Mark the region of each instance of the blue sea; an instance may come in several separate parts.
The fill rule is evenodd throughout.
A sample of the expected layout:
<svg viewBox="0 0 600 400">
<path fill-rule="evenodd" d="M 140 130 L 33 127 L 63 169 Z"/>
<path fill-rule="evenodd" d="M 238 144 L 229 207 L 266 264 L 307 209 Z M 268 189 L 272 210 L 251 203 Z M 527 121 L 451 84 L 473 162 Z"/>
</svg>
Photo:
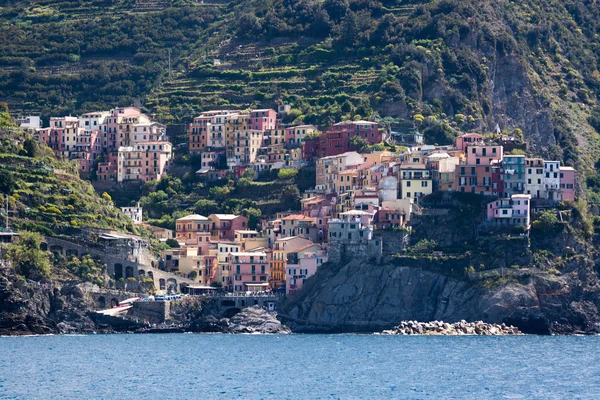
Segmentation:
<svg viewBox="0 0 600 400">
<path fill-rule="evenodd" d="M 0 399 L 600 399 L 600 337 L 448 337 L 348 335 L 216 335 L 171 334 L 167 335 L 120 335 L 0 337 Z"/>
</svg>

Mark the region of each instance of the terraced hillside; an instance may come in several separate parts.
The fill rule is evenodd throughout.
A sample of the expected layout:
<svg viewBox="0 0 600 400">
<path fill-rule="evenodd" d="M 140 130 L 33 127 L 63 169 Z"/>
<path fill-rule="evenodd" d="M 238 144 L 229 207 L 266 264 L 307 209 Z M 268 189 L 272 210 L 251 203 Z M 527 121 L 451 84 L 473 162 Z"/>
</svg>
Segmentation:
<svg viewBox="0 0 600 400">
<path fill-rule="evenodd" d="M 154 1 L 2 1 L 0 33 L 5 39 L 0 45 L 0 99 L 7 99 L 15 111 L 40 111 L 47 116 L 134 103 L 154 112 L 165 122 L 187 122 L 202 109 L 228 106 L 242 108 L 290 103 L 294 108 L 284 121 L 324 124 L 346 118 L 372 118 L 398 124 L 399 128 L 420 128 L 430 143 L 447 144 L 459 131 L 476 130 L 488 132 L 498 127 L 508 132 L 520 129 L 531 144 L 532 153 L 560 159 L 583 170 L 595 163 L 600 152 L 598 95 L 600 88 L 599 56 L 600 4 L 575 0 L 514 1 L 438 0 L 244 0 L 232 2 Z M 171 53 L 171 74 L 168 67 L 169 49 Z"/>
<path fill-rule="evenodd" d="M 15 130 L 0 127 L 0 192 L 9 194 L 10 223 L 13 228 L 40 232 L 51 236 L 69 233 L 82 226 L 111 229 L 139 233 L 130 220 L 115 207 L 109 197 L 97 194 L 90 183 L 79 178 L 75 165 L 70 162 L 57 160 L 49 148 L 35 144 L 31 139 Z M 5 198 L 3 194 L 2 201 L 3 206 Z"/>
<path fill-rule="evenodd" d="M 4 37 L 0 45 L 0 98 L 8 103 L 13 113 L 40 113 L 45 116 L 73 113 L 111 107 L 117 104 L 142 104 L 144 96 L 168 74 L 170 51 L 172 71 L 186 70 L 188 59 L 193 58 L 198 43 L 203 43 L 206 28 L 216 19 L 220 5 L 206 5 L 190 1 L 146 0 L 97 0 L 68 1 L 60 2 L 44 0 L 40 1 L 0 1 L 0 36 Z"/>
</svg>

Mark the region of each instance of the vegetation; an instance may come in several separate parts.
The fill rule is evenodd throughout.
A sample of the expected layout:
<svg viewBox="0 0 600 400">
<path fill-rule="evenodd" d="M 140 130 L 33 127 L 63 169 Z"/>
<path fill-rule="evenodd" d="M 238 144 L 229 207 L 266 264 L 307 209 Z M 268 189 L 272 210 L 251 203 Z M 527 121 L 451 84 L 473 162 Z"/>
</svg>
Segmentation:
<svg viewBox="0 0 600 400">
<path fill-rule="evenodd" d="M 600 28 L 600 5 L 573 0 L 525 1 L 513 2 L 446 0 L 417 1 L 411 0 L 245 0 L 219 5 L 207 5 L 189 0 L 159 1 L 145 7 L 142 2 L 91 0 L 45 4 L 18 0 L 2 3 L 0 33 L 5 39 L 0 46 L 0 98 L 8 98 L 15 109 L 42 113 L 45 117 L 130 104 L 138 100 L 147 111 L 156 112 L 163 121 L 188 121 L 201 109 L 212 107 L 247 108 L 285 103 L 293 105 L 283 122 L 325 124 L 344 119 L 370 118 L 405 129 L 420 128 L 428 143 L 448 144 L 460 130 L 490 131 L 498 124 L 509 132 L 521 132 L 526 140 L 534 132 L 542 132 L 533 138 L 543 154 L 561 159 L 569 165 L 592 165 L 600 151 L 599 114 L 596 104 L 600 87 L 600 73 L 597 68 L 600 49 L 593 39 Z M 498 95 L 506 99 L 506 105 L 493 101 Z M 171 74 L 167 66 L 171 49 Z"/>
<path fill-rule="evenodd" d="M 254 171 L 248 169 L 236 182 L 231 176 L 220 182 L 199 182 L 197 177 L 193 176 L 183 179 L 167 175 L 157 182 L 153 181 L 145 183 L 140 203 L 144 210 L 144 220 L 151 224 L 175 230 L 175 220 L 189 214 L 194 213 L 207 216 L 214 213 L 232 213 L 245 215 L 249 220 L 249 228 L 255 228 L 261 216 L 287 210 L 298 210 L 300 206 L 301 191 L 314 187 L 316 178 L 314 168 L 290 169 L 269 172 L 254 180 Z M 139 200 L 131 197 L 129 193 L 114 191 L 111 196 L 118 205 L 123 206 L 134 204 Z"/>
<path fill-rule="evenodd" d="M 104 275 L 106 272 L 106 265 L 94 259 L 89 254 L 82 257 L 83 258 L 72 257 L 66 264 L 67 269 L 80 278 L 86 281 L 93 282 L 103 287 L 104 281 Z"/>
<path fill-rule="evenodd" d="M 79 179 L 76 165 L 72 162 L 56 159 L 52 151 L 46 146 L 35 143 L 31 136 L 10 125 L 0 129 L 0 193 L 9 196 L 9 207 L 11 211 L 11 224 L 14 228 L 38 232 L 48 235 L 70 233 L 82 226 L 130 231 L 139 234 L 139 229 L 118 209 L 114 207 L 109 194 L 99 196 L 90 183 Z M 8 113 L 0 111 L 0 116 Z"/>
<path fill-rule="evenodd" d="M 28 279 L 39 281 L 50 278 L 51 274 L 50 252 L 42 250 L 40 246 L 43 238 L 39 233 L 31 232 L 22 232 L 18 242 L 10 245 L 7 252 L 7 256 L 11 263 L 16 273 Z"/>
</svg>

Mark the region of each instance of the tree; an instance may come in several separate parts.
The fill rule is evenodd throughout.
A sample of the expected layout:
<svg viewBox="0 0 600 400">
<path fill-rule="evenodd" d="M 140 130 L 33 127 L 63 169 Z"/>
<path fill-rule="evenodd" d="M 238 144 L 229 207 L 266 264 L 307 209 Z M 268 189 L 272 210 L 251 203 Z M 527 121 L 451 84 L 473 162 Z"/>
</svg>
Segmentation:
<svg viewBox="0 0 600 400">
<path fill-rule="evenodd" d="M 21 232 L 18 243 L 11 244 L 7 251 L 7 255 L 12 264 L 17 274 L 24 276 L 25 278 L 38 281 L 48 279 L 51 275 L 50 253 L 41 249 L 41 243 L 43 238 L 38 232 Z"/>
<path fill-rule="evenodd" d="M 80 259 L 73 257 L 67 263 L 67 268 L 76 275 L 86 281 L 95 281 L 98 277 L 99 274 L 103 273 L 102 266 L 97 262 L 89 255 L 85 255 Z"/>
<path fill-rule="evenodd" d="M 358 20 L 356 14 L 351 11 L 347 13 L 342 22 L 341 33 L 341 40 L 346 47 L 352 47 L 355 43 L 357 39 L 359 31 L 358 28 Z"/>
<path fill-rule="evenodd" d="M 7 195 L 10 195 L 14 189 L 16 185 L 16 183 L 13 176 L 9 171 L 3 169 L 1 170 L 0 171 L 0 192 L 1 192 Z"/>
<path fill-rule="evenodd" d="M 167 245 L 171 248 L 179 248 L 180 246 L 177 240 L 172 238 L 170 238 L 166 240 L 165 243 Z"/>
<path fill-rule="evenodd" d="M 332 24 L 330 20 L 329 16 L 326 10 L 320 9 L 316 14 L 310 26 L 310 31 L 314 36 L 323 38 L 328 36 L 330 33 L 332 28 Z"/>
<path fill-rule="evenodd" d="M 0 102 L 0 129 L 9 127 L 13 126 L 10 116 L 8 107 L 7 103 L 3 102 Z"/>
<path fill-rule="evenodd" d="M 282 190 L 280 199 L 282 204 L 289 206 L 289 208 L 293 209 L 298 208 L 298 203 L 301 197 L 300 191 L 296 185 L 288 185 Z"/>
<path fill-rule="evenodd" d="M 250 207 L 243 210 L 242 209 L 242 214 L 248 218 L 248 227 L 251 229 L 256 229 L 259 220 L 262 214 L 261 210 L 257 208 Z"/>
<path fill-rule="evenodd" d="M 209 189 L 209 195 L 219 201 L 224 201 L 228 197 L 231 190 L 229 186 L 216 186 Z"/>
<path fill-rule="evenodd" d="M 246 168 L 243 173 L 242 172 L 241 178 L 245 178 L 251 181 L 254 180 L 255 174 L 255 170 L 251 168 Z"/>
<path fill-rule="evenodd" d="M 31 139 L 29 138 L 24 141 L 23 146 L 27 156 L 30 157 L 35 157 L 35 156 L 37 152 L 37 147 L 36 143 Z"/>
<path fill-rule="evenodd" d="M 354 135 L 350 140 L 350 145 L 356 152 L 360 153 L 364 151 L 369 145 L 368 140 L 358 135 Z"/>
<path fill-rule="evenodd" d="M 532 228 L 536 231 L 546 232 L 550 232 L 554 230 L 559 223 L 558 219 L 555 212 L 551 210 L 547 210 L 542 212 L 537 220 L 532 223 Z"/>
<path fill-rule="evenodd" d="M 416 254 L 423 253 L 428 253 L 433 251 L 437 245 L 437 242 L 434 240 L 422 239 L 413 246 L 410 248 L 409 252 L 412 253 Z"/>
<path fill-rule="evenodd" d="M 238 24 L 238 31 L 241 36 L 251 37 L 251 36 L 259 33 L 262 31 L 262 27 L 257 17 L 253 14 L 249 13 L 244 13 L 240 18 Z"/>
<path fill-rule="evenodd" d="M 348 11 L 349 7 L 347 0 L 325 0 L 323 6 L 327 13 L 330 18 L 335 21 L 340 21 L 344 17 L 345 17 Z"/>
<path fill-rule="evenodd" d="M 208 215 L 219 212 L 219 207 L 216 201 L 207 199 L 200 199 L 194 204 L 195 212 L 195 213 L 203 215 Z"/>
</svg>

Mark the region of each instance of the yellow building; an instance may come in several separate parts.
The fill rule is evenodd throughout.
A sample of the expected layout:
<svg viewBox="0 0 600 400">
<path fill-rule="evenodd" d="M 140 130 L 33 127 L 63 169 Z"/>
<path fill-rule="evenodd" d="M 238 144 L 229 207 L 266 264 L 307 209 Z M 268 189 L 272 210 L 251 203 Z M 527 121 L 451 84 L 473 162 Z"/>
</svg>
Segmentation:
<svg viewBox="0 0 600 400">
<path fill-rule="evenodd" d="M 399 177 L 400 199 L 409 199 L 411 198 L 417 200 L 422 197 L 431 194 L 433 190 L 433 184 L 430 172 L 424 164 L 410 164 L 406 165 L 402 165 L 399 172 Z"/>
</svg>

